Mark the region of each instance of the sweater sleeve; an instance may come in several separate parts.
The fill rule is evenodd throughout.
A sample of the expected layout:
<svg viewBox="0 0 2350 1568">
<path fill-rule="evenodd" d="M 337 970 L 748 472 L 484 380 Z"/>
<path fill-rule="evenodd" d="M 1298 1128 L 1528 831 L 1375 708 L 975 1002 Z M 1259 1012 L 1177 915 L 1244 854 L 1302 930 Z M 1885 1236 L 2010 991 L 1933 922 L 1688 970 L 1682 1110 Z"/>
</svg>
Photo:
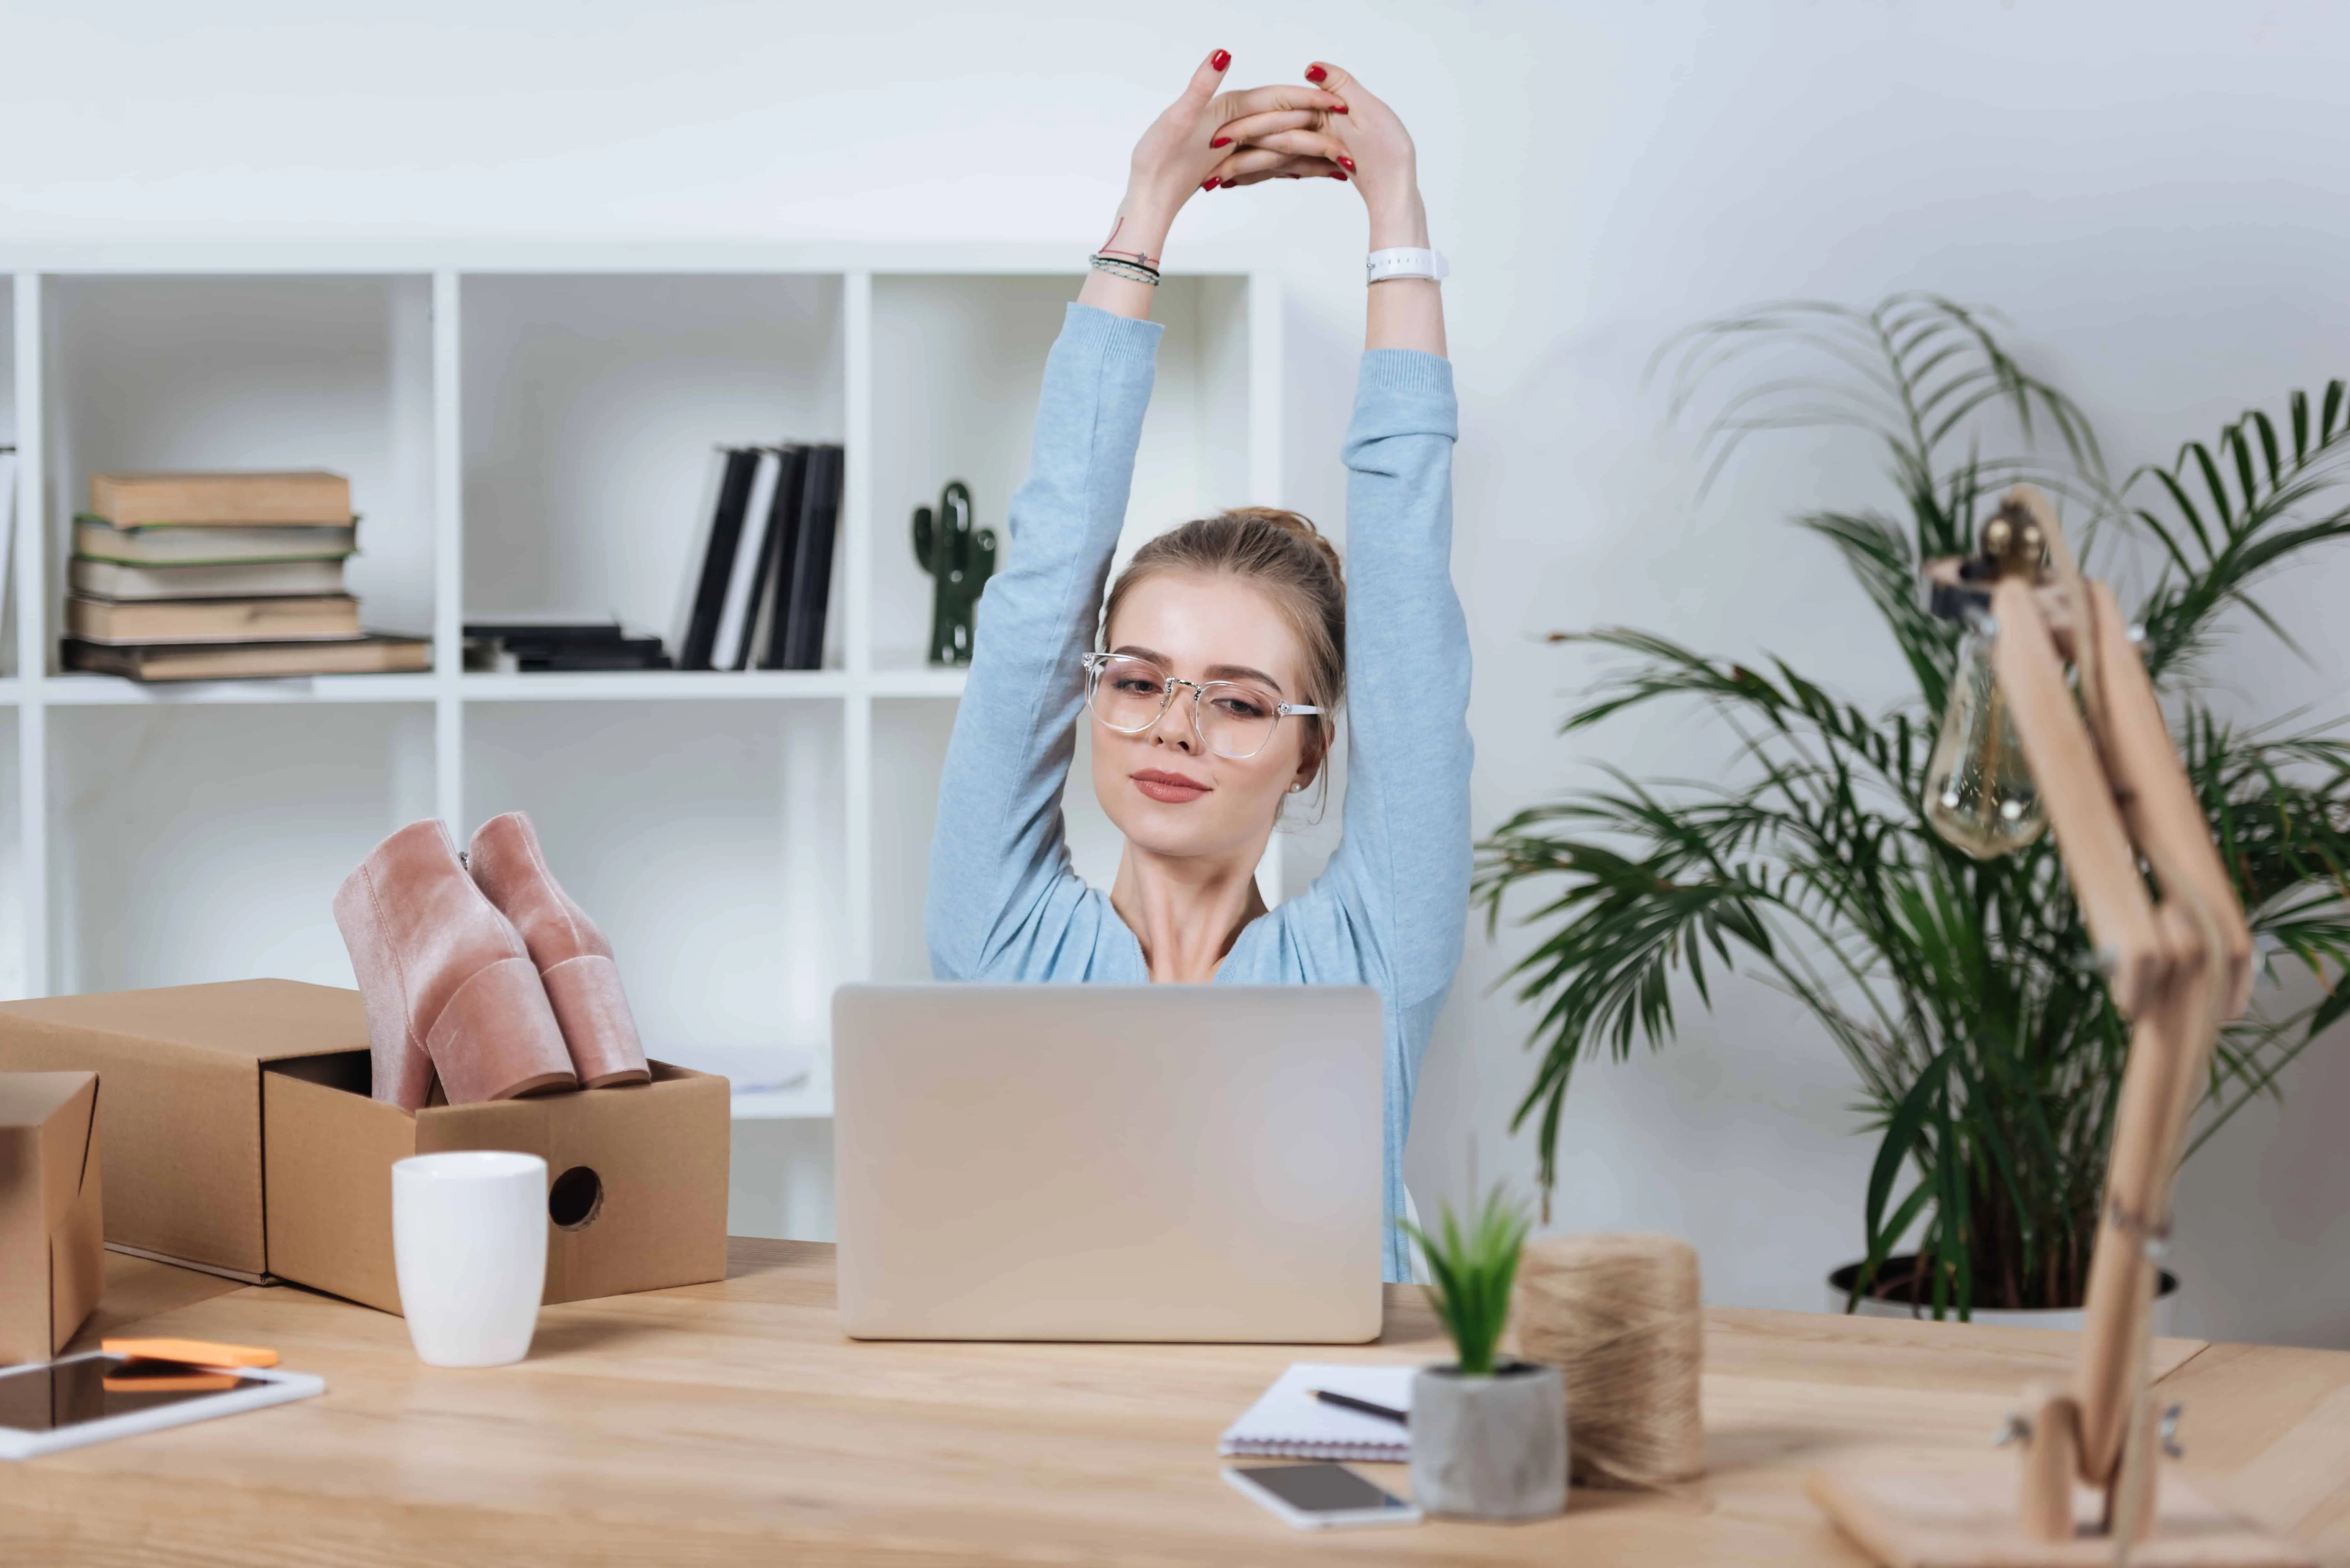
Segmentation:
<svg viewBox="0 0 2350 1568">
<path fill-rule="evenodd" d="M 1391 1002 L 1406 1009 L 1441 995 L 1451 983 L 1462 946 L 1471 868 L 1468 793 L 1473 750 L 1465 722 L 1471 669 L 1464 616 L 1451 577 L 1451 459 L 1458 421 L 1450 361 L 1409 349 L 1366 352 L 1343 457 L 1347 468 L 1347 718 L 1351 730 L 1342 841 L 1323 880 L 1379 956 Z"/>
<path fill-rule="evenodd" d="M 1084 697 L 1080 657 L 1091 645 L 1098 606 L 1127 507 L 1141 424 L 1152 388 L 1160 327 L 1072 303 L 1046 364 L 1027 476 L 1008 511 L 1009 558 L 988 583 L 977 609 L 972 662 L 945 760 L 931 857 L 925 920 L 933 971 L 941 980 L 982 979 L 1040 915 L 1068 868 L 1059 800 L 1075 748 L 1075 722 Z"/>
</svg>

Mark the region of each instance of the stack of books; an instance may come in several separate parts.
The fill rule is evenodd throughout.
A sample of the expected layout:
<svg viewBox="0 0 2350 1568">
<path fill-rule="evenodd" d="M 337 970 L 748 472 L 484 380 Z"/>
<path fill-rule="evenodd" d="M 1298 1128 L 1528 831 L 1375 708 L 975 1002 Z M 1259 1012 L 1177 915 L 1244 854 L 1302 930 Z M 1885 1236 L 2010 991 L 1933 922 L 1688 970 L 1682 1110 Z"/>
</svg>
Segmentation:
<svg viewBox="0 0 2350 1568">
<path fill-rule="evenodd" d="M 816 670 L 821 668 L 845 463 L 841 446 L 820 444 L 718 449 L 704 534 L 685 588 L 674 639 L 678 667 L 686 670 Z"/>
<path fill-rule="evenodd" d="M 89 510 L 76 516 L 63 650 L 64 667 L 149 681 L 417 670 L 429 667 L 429 645 L 421 639 L 367 634 L 360 627 L 358 601 L 344 588 L 344 563 L 355 552 L 357 524 L 346 477 L 324 472 L 99 474 L 90 479 Z"/>
<path fill-rule="evenodd" d="M 658 637 L 630 634 L 618 618 L 594 620 L 578 618 L 521 616 L 465 622 L 463 628 L 465 670 L 504 673 L 556 671 L 608 671 L 670 669 L 673 663 Z"/>
</svg>

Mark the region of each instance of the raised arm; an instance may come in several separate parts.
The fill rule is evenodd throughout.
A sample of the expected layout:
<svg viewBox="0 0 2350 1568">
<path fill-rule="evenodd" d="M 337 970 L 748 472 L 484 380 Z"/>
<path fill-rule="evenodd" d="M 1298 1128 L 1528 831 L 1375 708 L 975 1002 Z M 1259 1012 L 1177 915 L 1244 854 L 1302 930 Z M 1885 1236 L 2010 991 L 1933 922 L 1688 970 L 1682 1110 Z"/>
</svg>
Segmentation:
<svg viewBox="0 0 2350 1568">
<path fill-rule="evenodd" d="M 1042 907 L 1065 872 L 1060 794 L 1074 750 L 1074 723 L 1083 701 L 1079 655 L 1090 646 L 1094 618 L 1127 504 L 1139 430 L 1152 385 L 1160 327 L 1073 303 L 1046 364 L 1027 476 L 1009 505 L 1009 559 L 988 582 L 977 611 L 972 661 L 944 765 L 931 853 L 925 920 L 934 974 L 941 979 L 981 979 Z"/>
<path fill-rule="evenodd" d="M 1359 905 L 1384 955 L 1400 1003 L 1410 1008 L 1441 996 L 1458 966 L 1471 873 L 1468 788 L 1472 754 L 1466 722 L 1471 663 L 1464 618 L 1450 576 L 1451 459 L 1458 421 L 1438 282 L 1402 277 L 1368 285 L 1367 347 L 1343 455 L 1348 470 L 1348 711 L 1351 731 L 1343 842 L 1326 878 L 1340 897 Z M 1352 109 L 1342 136 L 1369 214 L 1370 249 L 1429 245 L 1411 140 L 1392 110 L 1335 65 L 1316 64 L 1308 77 L 1346 97 Z"/>
<path fill-rule="evenodd" d="M 1430 248 L 1430 233 L 1424 203 L 1417 182 L 1416 148 L 1396 112 L 1338 67 L 1320 61 L 1308 67 L 1308 79 L 1345 97 L 1353 109 L 1341 133 L 1356 161 L 1348 165 L 1367 209 L 1369 251 Z M 1440 283 L 1427 278 L 1395 277 L 1369 285 L 1367 310 L 1367 350 L 1407 349 L 1441 358 L 1447 352 Z"/>
<path fill-rule="evenodd" d="M 1092 269 L 1046 363 L 1027 477 L 1010 503 L 1008 561 L 988 584 L 977 612 L 973 659 L 942 774 L 925 919 L 934 973 L 941 979 L 972 979 L 1001 971 L 1026 936 L 1049 930 L 1045 916 L 1055 896 L 1072 896 L 1059 807 L 1083 698 L 1079 655 L 1090 647 L 1106 576 L 1122 524 L 1161 329 L 1147 320 L 1153 287 L 1147 282 Z M 1128 189 L 1105 250 L 1155 270 L 1174 216 L 1227 156 L 1217 138 L 1234 114 L 1337 100 L 1312 86 L 1220 92 L 1230 57 L 1221 49 L 1201 64 L 1185 93 L 1147 130 L 1133 155 Z"/>
</svg>

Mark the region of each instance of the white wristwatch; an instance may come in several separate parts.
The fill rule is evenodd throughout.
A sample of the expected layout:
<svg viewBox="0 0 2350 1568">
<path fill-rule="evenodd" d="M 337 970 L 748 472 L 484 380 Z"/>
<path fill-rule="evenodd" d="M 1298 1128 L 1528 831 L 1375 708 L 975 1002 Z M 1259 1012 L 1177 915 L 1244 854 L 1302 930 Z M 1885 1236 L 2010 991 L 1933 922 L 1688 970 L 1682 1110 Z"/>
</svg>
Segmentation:
<svg viewBox="0 0 2350 1568">
<path fill-rule="evenodd" d="M 1398 278 L 1416 278 L 1441 281 L 1450 275 L 1449 261 L 1440 253 L 1429 248 L 1399 247 L 1371 252 L 1366 257 L 1367 284 Z"/>
</svg>

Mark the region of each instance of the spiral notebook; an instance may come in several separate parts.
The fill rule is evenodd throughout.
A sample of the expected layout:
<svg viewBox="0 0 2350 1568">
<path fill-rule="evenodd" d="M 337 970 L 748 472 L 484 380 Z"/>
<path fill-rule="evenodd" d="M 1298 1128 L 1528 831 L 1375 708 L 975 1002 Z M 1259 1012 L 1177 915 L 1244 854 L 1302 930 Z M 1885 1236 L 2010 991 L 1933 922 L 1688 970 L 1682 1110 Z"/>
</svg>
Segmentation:
<svg viewBox="0 0 2350 1568">
<path fill-rule="evenodd" d="M 1326 1389 L 1405 1411 L 1409 1410 L 1414 1366 L 1295 1363 L 1222 1435 L 1220 1454 L 1401 1462 L 1409 1458 L 1409 1428 L 1387 1420 L 1314 1399 L 1309 1390 Z"/>
</svg>

